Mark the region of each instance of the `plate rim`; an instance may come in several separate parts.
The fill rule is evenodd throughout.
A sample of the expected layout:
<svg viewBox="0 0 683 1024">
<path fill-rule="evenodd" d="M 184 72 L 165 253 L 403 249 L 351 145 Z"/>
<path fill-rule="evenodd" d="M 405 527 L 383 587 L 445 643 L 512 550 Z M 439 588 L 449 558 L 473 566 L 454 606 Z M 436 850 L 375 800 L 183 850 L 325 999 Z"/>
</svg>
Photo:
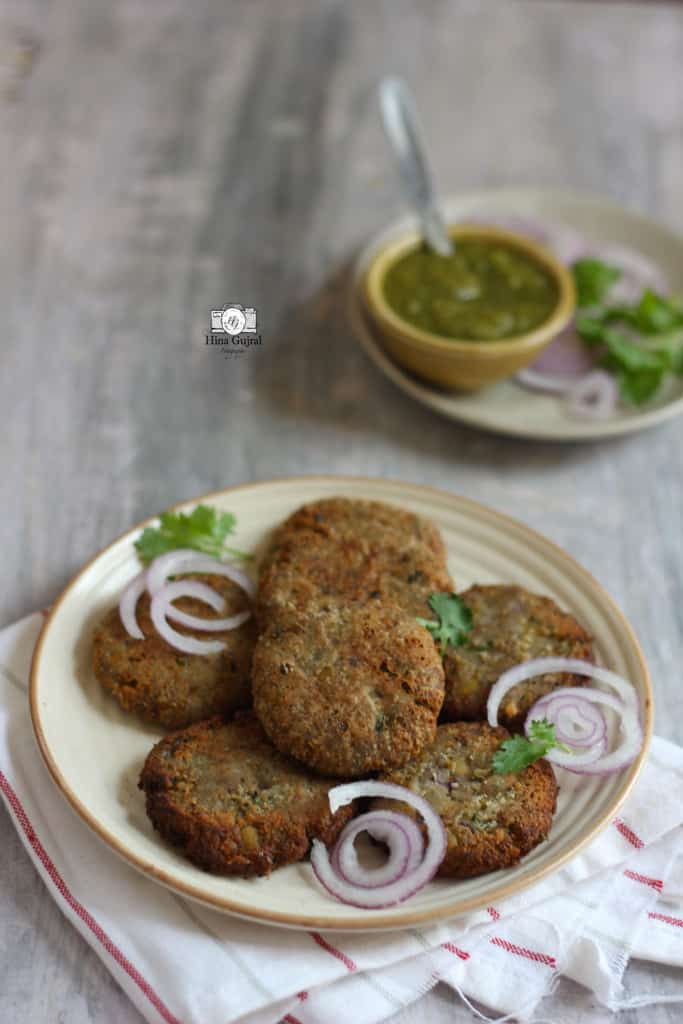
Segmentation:
<svg viewBox="0 0 683 1024">
<path fill-rule="evenodd" d="M 520 520 L 476 500 L 435 487 L 392 478 L 326 474 L 276 477 L 238 484 L 181 501 L 169 507 L 168 511 L 174 511 L 241 491 L 267 488 L 277 485 L 336 483 L 342 488 L 347 484 L 381 484 L 408 488 L 456 505 L 465 505 L 473 512 L 483 510 L 503 525 L 513 525 L 552 548 L 557 557 L 566 563 L 597 591 L 602 602 L 610 607 L 638 662 L 644 685 L 643 746 L 636 760 L 632 763 L 620 789 L 609 803 L 596 823 L 565 851 L 557 853 L 547 864 L 538 866 L 522 879 L 502 881 L 484 894 L 459 900 L 455 899 L 429 910 L 407 911 L 399 919 L 373 913 L 369 920 L 353 918 L 341 921 L 332 915 L 268 911 L 208 893 L 199 886 L 180 880 L 133 852 L 112 833 L 102 826 L 95 814 L 88 809 L 63 776 L 42 728 L 38 692 L 43 646 L 61 606 L 95 563 L 120 542 L 158 519 L 158 513 L 148 517 L 124 531 L 90 558 L 72 578 L 51 606 L 38 636 L 32 656 L 29 677 L 29 706 L 33 730 L 40 754 L 56 787 L 72 809 L 94 834 L 130 866 L 174 892 L 217 910 L 261 924 L 302 930 L 316 928 L 332 931 L 361 933 L 400 930 L 418 924 L 431 924 L 476 910 L 522 891 L 555 872 L 582 850 L 607 827 L 631 791 L 646 761 L 653 733 L 654 703 L 651 677 L 641 646 L 629 621 L 603 585 L 571 555 L 549 538 Z"/>
<path fill-rule="evenodd" d="M 350 276 L 344 300 L 344 314 L 353 336 L 378 370 L 401 391 L 436 414 L 454 422 L 460 422 L 472 428 L 503 436 L 562 444 L 608 440 L 655 427 L 683 413 L 683 395 L 655 409 L 638 413 L 628 418 L 595 423 L 591 430 L 558 432 L 535 430 L 512 424 L 503 425 L 484 422 L 477 413 L 466 408 L 446 410 L 432 400 L 441 394 L 438 390 L 408 373 L 391 358 L 380 343 L 367 319 L 358 287 L 358 282 L 369 255 L 381 240 L 404 226 L 408 229 L 415 221 L 409 214 L 396 217 L 369 236 L 355 252 L 350 264 Z M 486 202 L 487 197 L 496 198 L 506 195 L 531 200 L 538 198 L 554 203 L 567 202 L 611 210 L 666 234 L 683 248 L 683 236 L 647 213 L 624 205 L 607 196 L 587 190 L 535 187 L 495 186 L 491 188 L 450 193 L 443 198 L 445 210 L 461 202 Z M 549 397 L 526 392 L 531 397 Z"/>
</svg>

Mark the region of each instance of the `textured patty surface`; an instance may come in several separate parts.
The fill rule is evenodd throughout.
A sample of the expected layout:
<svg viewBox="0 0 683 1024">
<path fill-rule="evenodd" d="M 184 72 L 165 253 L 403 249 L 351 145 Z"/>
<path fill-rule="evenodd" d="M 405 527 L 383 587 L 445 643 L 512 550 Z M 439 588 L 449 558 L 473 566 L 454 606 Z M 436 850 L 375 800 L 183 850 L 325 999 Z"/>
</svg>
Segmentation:
<svg viewBox="0 0 683 1024">
<path fill-rule="evenodd" d="M 177 627 L 178 631 L 203 639 L 220 639 L 226 644 L 221 652 L 209 655 L 185 654 L 171 647 L 155 630 L 150 619 L 150 599 L 145 593 L 137 604 L 137 619 L 146 639 L 137 640 L 129 636 L 121 623 L 118 608 L 112 609 L 104 618 L 95 631 L 93 646 L 93 666 L 96 677 L 125 710 L 169 728 L 179 728 L 219 713 L 226 713 L 249 704 L 251 699 L 250 675 L 251 659 L 256 638 L 256 628 L 253 618 L 235 630 L 208 634 Z M 219 615 L 203 603 L 191 598 L 183 598 L 174 603 L 178 608 L 194 615 L 210 618 L 232 615 L 249 607 L 248 599 L 242 590 L 223 576 L 193 576 L 207 583 L 225 598 L 226 610 Z"/>
<path fill-rule="evenodd" d="M 268 874 L 272 869 L 303 859 L 314 837 L 331 844 L 355 810 L 349 805 L 331 815 L 327 793 L 336 781 L 311 776 L 302 766 L 272 748 L 256 718 L 247 711 L 230 722 L 218 717 L 167 736 L 154 747 L 147 758 L 140 777 L 140 787 L 146 794 L 146 812 L 159 833 L 199 867 L 214 873 L 245 877 Z"/>
<path fill-rule="evenodd" d="M 448 838 L 447 852 L 438 872 L 441 877 L 468 878 L 513 865 L 548 836 L 556 804 L 557 786 L 551 764 L 541 759 L 518 774 L 498 774 L 493 771 L 492 757 L 508 734 L 502 727 L 492 728 L 484 723 L 461 722 L 439 726 L 435 741 L 408 765 L 380 776 L 383 780 L 399 784 L 426 798 L 442 819 Z M 392 801 L 375 801 L 375 806 L 390 807 L 416 816 L 408 806 Z"/>
<path fill-rule="evenodd" d="M 255 710 L 273 744 L 321 773 L 351 778 L 406 762 L 434 738 L 444 690 L 443 666 L 430 635 L 396 605 L 330 601 L 308 606 L 305 616 L 297 611 L 281 614 L 259 638 L 254 655 L 252 680 Z"/>
<path fill-rule="evenodd" d="M 446 691 L 442 717 L 449 721 L 486 719 L 486 703 L 491 687 L 505 670 L 521 662 L 541 657 L 556 656 L 592 660 L 592 638 L 571 615 L 562 611 L 550 598 L 533 594 L 518 586 L 506 585 L 475 585 L 460 595 L 472 611 L 473 627 L 466 644 L 457 648 L 449 646 L 444 662 Z M 521 731 L 528 710 L 536 700 L 562 685 L 584 685 L 585 678 L 564 674 L 544 675 L 514 687 L 504 698 L 498 720 L 514 731 Z"/>
<path fill-rule="evenodd" d="M 322 536 L 339 543 L 352 539 L 357 539 L 370 546 L 382 546 L 397 540 L 404 548 L 416 542 L 429 548 L 436 557 L 443 561 L 446 556 L 444 544 L 438 529 L 431 521 L 404 509 L 384 503 L 339 497 L 310 502 L 296 510 L 276 531 L 271 549 L 275 549 L 280 542 L 300 530 L 312 530 Z"/>
<path fill-rule="evenodd" d="M 258 618 L 264 624 L 284 610 L 304 612 L 311 603 L 330 597 L 351 601 L 393 602 L 414 616 L 431 616 L 427 601 L 432 592 L 453 590 L 453 583 L 442 559 L 420 541 L 410 544 L 402 543 L 400 535 L 387 535 L 383 543 L 370 544 L 352 536 L 346 538 L 325 536 L 312 529 L 302 527 L 287 534 L 280 542 L 261 574 L 258 599 Z"/>
</svg>

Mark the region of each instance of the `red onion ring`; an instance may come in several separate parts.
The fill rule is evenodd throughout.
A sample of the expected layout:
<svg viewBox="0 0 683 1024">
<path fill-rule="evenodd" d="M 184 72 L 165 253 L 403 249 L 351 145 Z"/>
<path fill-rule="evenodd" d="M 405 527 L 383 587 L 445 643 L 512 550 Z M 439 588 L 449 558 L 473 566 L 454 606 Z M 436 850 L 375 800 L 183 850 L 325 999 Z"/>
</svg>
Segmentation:
<svg viewBox="0 0 683 1024">
<path fill-rule="evenodd" d="M 424 857 L 424 840 L 419 825 L 413 819 L 402 813 L 379 810 L 370 812 L 350 821 L 340 835 L 333 852 L 331 860 L 332 866 L 343 880 L 353 885 L 372 889 L 397 881 L 407 873 L 414 871 Z M 360 864 L 355 846 L 355 840 L 364 830 L 377 840 L 386 844 L 389 849 L 389 858 L 380 868 L 367 869 Z"/>
<path fill-rule="evenodd" d="M 586 688 L 568 687 L 563 690 L 578 703 L 594 702 L 610 708 L 618 714 L 623 740 L 611 753 L 605 754 L 606 742 L 597 745 L 582 754 L 569 753 L 555 748 L 548 752 L 546 759 L 559 766 L 578 774 L 611 774 L 621 770 L 633 761 L 642 747 L 643 735 L 637 712 L 632 708 L 627 707 L 623 701 L 610 694 Z M 535 705 L 530 711 L 525 724 L 527 733 L 532 720 L 531 716 L 539 717 Z"/>
<path fill-rule="evenodd" d="M 613 415 L 619 401 L 619 390 L 617 382 L 613 375 L 604 370 L 596 369 L 587 374 L 571 385 L 567 392 L 568 408 L 574 415 L 596 419 L 605 419 Z"/>
<path fill-rule="evenodd" d="M 145 640 L 144 634 L 137 621 L 136 614 L 137 602 L 146 589 L 146 572 L 144 571 L 134 577 L 124 590 L 119 602 L 119 613 L 121 621 L 127 633 L 132 637 L 139 640 Z"/>
<path fill-rule="evenodd" d="M 504 672 L 490 691 L 487 706 L 488 723 L 496 727 L 500 704 L 510 689 L 522 682 L 545 674 L 564 673 L 587 676 L 616 690 L 618 696 L 587 688 L 565 687 L 548 695 L 534 704 L 528 713 L 524 729 L 528 733 L 532 721 L 545 717 L 553 722 L 553 703 L 556 709 L 569 699 L 576 705 L 583 707 L 586 715 L 593 715 L 587 709 L 587 704 L 596 703 L 609 707 L 618 714 L 623 738 L 615 750 L 606 754 L 606 737 L 581 753 L 567 753 L 556 748 L 549 751 L 545 759 L 578 774 L 610 774 L 621 770 L 633 761 L 642 747 L 643 731 L 640 722 L 637 693 L 631 684 L 612 671 L 578 659 L 551 657 L 524 662 Z"/>
<path fill-rule="evenodd" d="M 230 579 L 245 591 L 252 600 L 256 595 L 256 585 L 244 572 L 233 565 L 212 558 L 192 549 L 176 549 L 158 557 L 150 565 L 147 572 L 147 589 L 152 597 L 164 585 L 169 576 L 174 576 L 180 573 L 198 573 L 220 575 Z"/>
<path fill-rule="evenodd" d="M 221 641 L 203 641 L 180 634 L 168 623 L 169 618 L 188 628 L 209 632 L 221 632 L 237 628 L 250 618 L 251 612 L 246 610 L 222 619 L 211 619 L 189 614 L 175 607 L 172 602 L 182 596 L 193 597 L 204 602 L 218 612 L 225 608 L 225 599 L 207 584 L 194 580 L 180 580 L 168 584 L 168 577 L 180 573 L 203 573 L 227 577 L 239 586 L 253 599 L 256 591 L 255 585 L 244 572 L 237 568 L 190 549 L 177 549 L 160 556 L 152 562 L 147 571 L 138 574 L 125 589 L 119 603 L 119 614 L 126 632 L 136 640 L 145 640 L 144 635 L 136 619 L 135 610 L 139 599 L 146 589 L 151 598 L 150 612 L 155 629 L 171 646 L 186 653 L 203 654 L 216 653 L 226 645 Z"/>
<path fill-rule="evenodd" d="M 215 591 L 207 585 L 198 581 L 181 579 L 177 581 L 165 584 L 155 595 L 166 602 L 166 618 L 171 619 L 189 628 L 208 632 L 217 631 L 227 631 L 237 628 L 251 617 L 251 612 L 246 610 L 222 619 L 209 619 L 184 612 L 174 606 L 172 602 L 181 597 L 193 597 L 208 604 L 217 612 L 222 610 L 225 605 L 224 599 Z"/>
<path fill-rule="evenodd" d="M 388 798 L 409 805 L 421 815 L 427 832 L 428 840 L 424 856 L 417 862 L 415 838 L 412 829 L 415 823 L 409 816 L 394 812 L 375 812 L 383 817 L 385 830 L 393 829 L 392 841 L 397 846 L 401 841 L 399 830 L 406 834 L 411 848 L 406 866 L 398 876 L 380 883 L 368 881 L 364 870 L 358 866 L 360 882 L 352 883 L 341 873 L 342 863 L 345 872 L 356 873 L 356 868 L 348 851 L 342 856 L 341 844 L 344 832 L 335 847 L 331 861 L 326 846 L 318 840 L 312 841 L 311 864 L 316 877 L 323 887 L 342 902 L 367 909 L 378 909 L 392 906 L 402 902 L 421 889 L 432 879 L 445 855 L 447 847 L 447 838 L 443 824 L 429 802 L 402 786 L 372 780 L 341 785 L 329 790 L 328 797 L 332 812 L 360 797 Z M 366 816 L 362 815 L 353 822 L 356 827 L 353 832 L 347 825 L 344 842 L 352 844 L 356 834 L 366 828 L 362 823 Z M 386 864 L 376 872 L 367 872 L 376 880 L 390 874 Z M 405 822 L 390 824 L 389 813 L 405 818 Z M 370 811 L 372 829 L 378 829 L 378 817 Z M 394 864 L 400 859 L 397 853 Z M 412 871 L 407 867 L 413 863 Z"/>
<path fill-rule="evenodd" d="M 555 726 L 557 741 L 577 748 L 590 747 L 607 739 L 607 727 L 604 716 L 599 708 L 585 702 L 578 703 L 565 693 L 565 687 L 539 699 L 534 706 L 536 717 L 542 717 L 552 721 Z"/>
<path fill-rule="evenodd" d="M 514 378 L 521 384 L 531 389 L 551 394 L 564 394 L 575 384 L 575 378 L 569 378 L 536 370 L 531 366 L 520 370 Z"/>
<path fill-rule="evenodd" d="M 221 641 L 205 641 L 179 633 L 169 623 L 167 619 L 170 604 L 164 587 L 151 598 L 150 615 L 154 626 L 158 634 L 171 646 L 185 653 L 201 655 L 207 655 L 220 652 L 226 645 Z M 185 591 L 175 593 L 175 597 L 185 596 Z M 177 586 L 181 587 L 183 581 L 177 581 Z"/>
</svg>

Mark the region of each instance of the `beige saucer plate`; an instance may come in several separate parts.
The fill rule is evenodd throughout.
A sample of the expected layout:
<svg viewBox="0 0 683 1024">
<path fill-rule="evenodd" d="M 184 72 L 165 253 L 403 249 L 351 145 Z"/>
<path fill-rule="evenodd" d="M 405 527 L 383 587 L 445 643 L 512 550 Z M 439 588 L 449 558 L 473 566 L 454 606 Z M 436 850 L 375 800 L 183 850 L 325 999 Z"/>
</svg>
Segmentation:
<svg viewBox="0 0 683 1024">
<path fill-rule="evenodd" d="M 192 866 L 157 837 L 145 815 L 143 797 L 136 785 L 142 762 L 161 732 L 124 714 L 96 682 L 89 667 L 93 624 L 118 598 L 126 582 L 139 570 L 132 542 L 146 523 L 124 534 L 85 566 L 56 602 L 42 630 L 33 659 L 30 686 L 31 713 L 40 751 L 57 786 L 78 814 L 108 846 L 149 877 L 215 908 L 265 923 L 299 928 L 389 930 L 457 915 L 511 895 L 556 870 L 609 824 L 634 782 L 644 761 L 652 729 L 652 698 L 647 668 L 631 627 L 602 587 L 561 549 L 522 524 L 481 505 L 442 491 L 398 482 L 346 477 L 314 477 L 276 480 L 236 487 L 200 499 L 237 515 L 236 546 L 259 553 L 271 529 L 301 503 L 333 495 L 380 500 L 405 507 L 435 520 L 447 543 L 449 567 L 459 588 L 478 582 L 513 582 L 550 596 L 572 612 L 594 633 L 600 661 L 632 680 L 641 700 L 646 742 L 639 759 L 622 773 L 601 779 L 561 773 L 558 809 L 549 839 L 513 868 L 463 882 L 435 881 L 400 907 L 368 912 L 338 903 L 318 887 L 307 862 L 275 871 L 268 879 L 244 880 L 214 877 Z M 196 500 L 178 507 L 192 508 Z"/>
<path fill-rule="evenodd" d="M 560 441 L 587 441 L 635 432 L 660 423 L 683 412 L 683 378 L 670 378 L 655 399 L 640 409 L 621 408 L 608 420 L 578 419 L 570 414 L 561 398 L 539 394 L 508 380 L 472 394 L 446 392 L 423 382 L 398 366 L 387 354 L 362 305 L 360 284 L 375 253 L 388 242 L 415 225 L 407 216 L 396 222 L 372 239 L 360 254 L 355 264 L 347 307 L 347 315 L 352 331 L 377 367 L 403 391 L 430 408 L 451 419 L 493 432 L 530 439 Z M 449 222 L 464 221 L 476 215 L 515 215 L 565 224 L 577 230 L 590 242 L 612 242 L 627 246 L 641 253 L 662 269 L 673 293 L 683 295 L 683 238 L 658 222 L 599 197 L 555 190 L 502 188 L 463 194 L 447 200 L 444 207 Z"/>
</svg>

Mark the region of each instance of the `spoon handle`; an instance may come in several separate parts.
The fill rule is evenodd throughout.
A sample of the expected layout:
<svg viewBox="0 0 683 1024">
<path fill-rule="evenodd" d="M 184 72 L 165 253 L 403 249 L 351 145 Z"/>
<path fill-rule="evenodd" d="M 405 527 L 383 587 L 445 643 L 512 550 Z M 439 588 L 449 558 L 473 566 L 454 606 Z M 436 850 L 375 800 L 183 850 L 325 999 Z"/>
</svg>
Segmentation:
<svg viewBox="0 0 683 1024">
<path fill-rule="evenodd" d="M 380 108 L 386 133 L 396 156 L 401 178 L 407 197 L 419 216 L 424 237 L 430 247 L 442 255 L 449 256 L 454 249 L 444 219 L 439 209 L 423 146 L 420 139 L 416 109 L 410 91 L 401 79 L 390 77 L 382 80 L 379 91 Z"/>
</svg>

